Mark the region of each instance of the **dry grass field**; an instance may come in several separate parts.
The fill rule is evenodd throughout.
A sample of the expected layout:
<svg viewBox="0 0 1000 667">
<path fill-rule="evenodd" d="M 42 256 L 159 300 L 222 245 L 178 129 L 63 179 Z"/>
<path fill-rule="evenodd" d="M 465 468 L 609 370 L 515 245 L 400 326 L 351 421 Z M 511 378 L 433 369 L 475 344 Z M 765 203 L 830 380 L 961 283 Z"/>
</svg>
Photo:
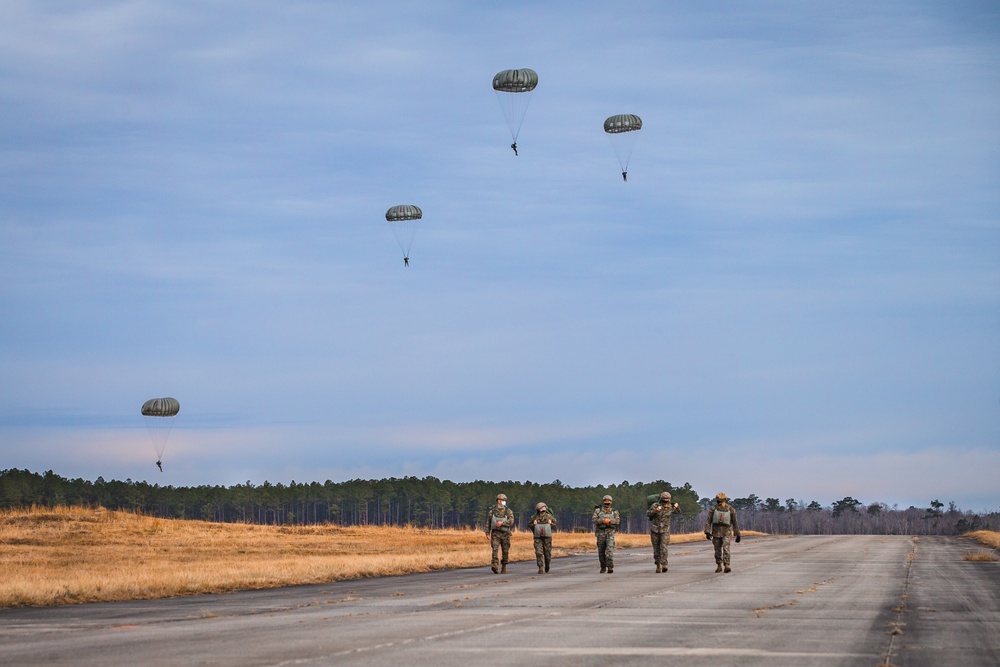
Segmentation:
<svg viewBox="0 0 1000 667">
<path fill-rule="evenodd" d="M 969 533 L 966 535 L 993 549 L 981 549 L 974 552 L 968 552 L 962 558 L 967 561 L 978 562 L 995 562 L 1000 560 L 995 552 L 996 549 L 1000 549 L 1000 532 L 985 530 L 982 530 Z"/>
<path fill-rule="evenodd" d="M 488 566 L 490 557 L 489 541 L 482 532 L 380 527 L 282 527 L 161 519 L 126 512 L 64 507 L 60 508 L 0 511 L 0 607 L 50 605 L 131 599 L 146 599 L 201 593 L 213 593 L 418 572 L 459 567 Z M 559 533 L 554 536 L 554 557 L 596 550 L 592 533 Z M 534 560 L 531 533 L 518 532 L 512 538 L 511 561 Z M 647 534 L 618 534 L 618 546 L 649 546 Z M 704 540 L 702 533 L 671 536 L 674 543 Z"/>
<path fill-rule="evenodd" d="M 971 532 L 966 535 L 986 545 L 1000 550 L 1000 532 L 988 530 L 980 530 L 978 531 Z"/>
</svg>

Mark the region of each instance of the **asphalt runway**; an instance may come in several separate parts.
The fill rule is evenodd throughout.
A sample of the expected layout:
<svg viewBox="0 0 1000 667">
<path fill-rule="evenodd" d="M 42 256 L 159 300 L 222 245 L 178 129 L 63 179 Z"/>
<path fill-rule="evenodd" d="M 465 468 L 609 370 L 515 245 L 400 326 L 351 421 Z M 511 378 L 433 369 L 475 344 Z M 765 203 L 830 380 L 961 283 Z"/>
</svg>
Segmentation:
<svg viewBox="0 0 1000 667">
<path fill-rule="evenodd" d="M 733 573 L 717 575 L 709 541 L 672 546 L 669 573 L 655 574 L 650 549 L 618 549 L 614 574 L 599 575 L 596 554 L 554 559 L 551 573 L 539 576 L 534 562 L 511 563 L 506 575 L 493 575 L 487 567 L 221 595 L 203 595 L 162 600 L 0 610 L 0 665 L 405 665 L 409 667 L 467 667 L 478 664 L 587 667 L 612 665 L 797 666 L 813 665 L 1000 666 L 1000 562 L 964 562 L 962 555 L 982 547 L 954 538 L 878 536 L 809 536 L 746 539 L 733 547 Z"/>
</svg>

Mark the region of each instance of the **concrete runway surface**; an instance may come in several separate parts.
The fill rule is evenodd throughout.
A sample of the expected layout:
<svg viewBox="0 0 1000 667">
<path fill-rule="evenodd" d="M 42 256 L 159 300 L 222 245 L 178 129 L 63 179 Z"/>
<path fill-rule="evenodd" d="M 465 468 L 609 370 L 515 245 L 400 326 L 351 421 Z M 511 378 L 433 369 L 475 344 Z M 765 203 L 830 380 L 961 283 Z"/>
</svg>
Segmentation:
<svg viewBox="0 0 1000 667">
<path fill-rule="evenodd" d="M 853 665 L 1000 666 L 1000 563 L 962 561 L 962 554 L 982 549 L 974 543 L 954 538 L 887 536 L 752 537 L 733 545 L 733 573 L 716 575 L 710 542 L 672 545 L 669 573 L 655 574 L 650 549 L 618 549 L 614 574 L 601 576 L 595 554 L 554 559 L 551 573 L 539 576 L 534 562 L 511 563 L 506 575 L 493 575 L 487 567 L 230 594 L 181 597 L 163 600 L 0 610 L 0 665 L 394 665 L 439 667 L 480 665 L 587 666 L 626 665 L 755 666 Z"/>
</svg>

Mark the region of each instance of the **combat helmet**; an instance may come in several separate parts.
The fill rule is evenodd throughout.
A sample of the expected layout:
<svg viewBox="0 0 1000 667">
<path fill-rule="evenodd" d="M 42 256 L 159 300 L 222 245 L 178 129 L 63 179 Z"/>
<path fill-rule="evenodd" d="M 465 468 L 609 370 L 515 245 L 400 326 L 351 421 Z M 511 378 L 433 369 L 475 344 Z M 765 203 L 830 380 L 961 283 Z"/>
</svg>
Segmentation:
<svg viewBox="0 0 1000 667">
<path fill-rule="evenodd" d="M 725 492 L 721 492 L 717 493 L 715 499 L 717 503 L 726 502 L 728 502 L 728 497 Z"/>
<path fill-rule="evenodd" d="M 543 502 L 538 502 L 535 507 L 536 511 L 540 511 L 544 509 L 547 509 L 547 505 Z"/>
<path fill-rule="evenodd" d="M 602 501 L 611 501 L 613 500 L 611 495 L 604 495 Z"/>
<path fill-rule="evenodd" d="M 659 497 L 660 501 L 667 502 L 671 501 L 671 495 L 669 492 L 665 491 L 661 493 Z"/>
<path fill-rule="evenodd" d="M 496 497 L 497 500 L 507 500 L 507 496 L 503 493 L 498 493 Z"/>
</svg>

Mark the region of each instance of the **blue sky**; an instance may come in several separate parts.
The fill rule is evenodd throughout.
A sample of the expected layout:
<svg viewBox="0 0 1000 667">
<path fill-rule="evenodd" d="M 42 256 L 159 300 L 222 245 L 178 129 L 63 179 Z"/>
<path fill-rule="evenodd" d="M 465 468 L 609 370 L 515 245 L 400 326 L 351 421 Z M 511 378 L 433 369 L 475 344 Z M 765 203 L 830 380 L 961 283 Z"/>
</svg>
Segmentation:
<svg viewBox="0 0 1000 667">
<path fill-rule="evenodd" d="M 579 2 L 4 2 L 0 17 L 0 467 L 181 485 L 400 476 L 564 482 L 575 485 L 663 479 L 713 493 L 926 505 L 935 497 L 975 510 L 1000 508 L 1000 8 L 991 3 L 634 2 L 622 8 Z M 527 67 L 539 73 L 514 156 L 491 79 L 499 70 Z M 158 396 L 175 396 L 182 404 L 159 471 L 139 406 Z M 618 112 L 639 114 L 643 121 L 625 183 L 601 123 Z M 393 204 L 417 204 L 425 213 L 406 268 L 383 214 Z"/>
</svg>

